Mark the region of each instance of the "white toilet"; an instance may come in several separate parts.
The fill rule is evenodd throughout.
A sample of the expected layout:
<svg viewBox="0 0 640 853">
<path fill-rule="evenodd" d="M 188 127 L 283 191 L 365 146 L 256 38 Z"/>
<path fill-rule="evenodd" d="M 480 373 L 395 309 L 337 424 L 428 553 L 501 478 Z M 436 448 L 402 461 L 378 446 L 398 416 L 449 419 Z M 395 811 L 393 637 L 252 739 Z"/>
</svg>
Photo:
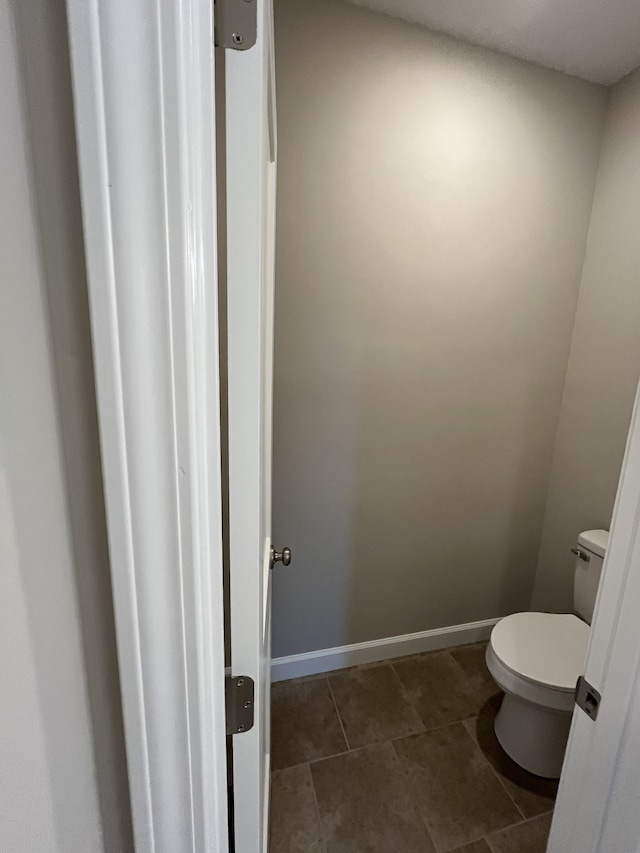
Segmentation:
<svg viewBox="0 0 640 853">
<path fill-rule="evenodd" d="M 589 630 L 609 534 L 603 530 L 590 530 L 579 534 L 577 547 L 571 550 L 576 555 L 574 581 L 574 608 L 577 615 L 530 612 L 513 614 L 500 620 L 493 629 L 486 655 L 489 671 L 505 695 L 494 725 L 497 738 L 505 752 L 519 765 L 537 776 L 556 778 L 560 776 L 574 705 L 574 698 L 577 679 L 583 673 Z"/>
</svg>

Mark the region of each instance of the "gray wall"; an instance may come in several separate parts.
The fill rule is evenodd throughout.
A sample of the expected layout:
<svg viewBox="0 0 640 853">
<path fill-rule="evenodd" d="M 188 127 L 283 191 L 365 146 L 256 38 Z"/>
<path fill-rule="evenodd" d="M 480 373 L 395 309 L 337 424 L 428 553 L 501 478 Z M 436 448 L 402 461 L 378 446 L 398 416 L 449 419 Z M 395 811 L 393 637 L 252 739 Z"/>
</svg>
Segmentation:
<svg viewBox="0 0 640 853">
<path fill-rule="evenodd" d="M 64 0 L 3 0 L 0 6 L 2 126 L 1 252 L 3 279 L 0 289 L 0 518 L 2 525 L 0 648 L 5 653 L 0 710 L 0 764 L 2 771 L 0 850 L 48 853 L 125 853 L 133 849 L 106 537 L 79 198 Z"/>
<path fill-rule="evenodd" d="M 598 174 L 580 292 L 547 503 L 533 601 L 534 608 L 568 611 L 572 606 L 573 558 L 569 552 L 579 531 L 590 528 L 609 527 L 640 368 L 640 71 L 635 72 L 612 89 Z"/>
<path fill-rule="evenodd" d="M 276 0 L 276 53 L 279 138 L 274 455 L 274 540 L 294 550 L 294 564 L 274 575 L 273 654 L 277 656 L 493 617 L 529 607 L 579 284 L 606 102 L 606 90 L 333 0 Z"/>
</svg>

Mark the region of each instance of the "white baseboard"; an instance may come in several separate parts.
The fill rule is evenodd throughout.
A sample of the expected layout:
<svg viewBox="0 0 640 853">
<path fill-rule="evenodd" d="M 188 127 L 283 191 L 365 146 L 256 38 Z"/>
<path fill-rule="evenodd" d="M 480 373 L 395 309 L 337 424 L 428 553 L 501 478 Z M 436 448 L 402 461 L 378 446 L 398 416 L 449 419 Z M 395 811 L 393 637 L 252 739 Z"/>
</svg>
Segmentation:
<svg viewBox="0 0 640 853">
<path fill-rule="evenodd" d="M 491 619 L 365 642 L 272 659 L 271 674 L 273 682 L 335 670 L 353 666 L 462 645 L 488 639 L 492 629 L 500 618 Z"/>
</svg>

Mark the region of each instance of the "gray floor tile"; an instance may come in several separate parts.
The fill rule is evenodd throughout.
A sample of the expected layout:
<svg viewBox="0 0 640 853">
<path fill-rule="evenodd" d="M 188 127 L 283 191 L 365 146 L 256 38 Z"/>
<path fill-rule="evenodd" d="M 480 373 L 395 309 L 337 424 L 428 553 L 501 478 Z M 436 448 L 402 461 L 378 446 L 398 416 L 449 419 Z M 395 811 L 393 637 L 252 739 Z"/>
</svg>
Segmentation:
<svg viewBox="0 0 640 853">
<path fill-rule="evenodd" d="M 494 681 L 487 668 L 485 658 L 487 642 L 455 648 L 450 651 L 453 658 L 463 671 L 467 679 L 467 683 L 475 697 L 474 716 L 479 714 L 485 704 L 489 702 L 496 702 L 501 695 L 500 689 Z"/>
<path fill-rule="evenodd" d="M 417 713 L 392 667 L 388 665 L 378 666 L 340 672 L 328 677 L 349 745 L 352 749 L 423 731 L 424 727 Z"/>
<path fill-rule="evenodd" d="M 298 683 L 279 682 L 272 686 L 271 730 L 271 759 L 273 771 L 344 752 L 347 747 L 327 680 L 319 679 Z"/>
<path fill-rule="evenodd" d="M 511 825 L 522 819 L 520 814 L 477 745 L 462 724 L 456 724 L 393 742 L 408 777 L 411 790 L 437 850 L 442 851 L 451 850 L 478 839 L 489 832 Z"/>
<path fill-rule="evenodd" d="M 406 782 L 392 744 L 387 743 L 368 747 L 348 754 L 317 762 L 310 766 L 326 845 L 327 853 L 433 853 L 434 849 L 407 788 Z"/>
<path fill-rule="evenodd" d="M 435 652 L 422 657 L 395 663 L 394 668 L 407 691 L 426 728 L 431 728 L 463 720 L 478 713 L 476 698 L 468 678 L 449 652 Z"/>
<path fill-rule="evenodd" d="M 533 817 L 548 812 L 553 809 L 558 788 L 558 780 L 545 779 L 529 773 L 514 762 L 504 751 L 497 740 L 493 726 L 497 709 L 488 705 L 483 710 L 478 718 L 465 721 L 464 725 L 479 745 L 485 756 L 490 762 L 525 818 Z"/>
<path fill-rule="evenodd" d="M 325 853 L 309 765 L 304 765 L 272 773 L 269 853 Z"/>
<path fill-rule="evenodd" d="M 545 853 L 551 825 L 551 814 L 537 817 L 519 825 L 492 834 L 487 837 L 490 850 L 494 853 Z"/>
</svg>

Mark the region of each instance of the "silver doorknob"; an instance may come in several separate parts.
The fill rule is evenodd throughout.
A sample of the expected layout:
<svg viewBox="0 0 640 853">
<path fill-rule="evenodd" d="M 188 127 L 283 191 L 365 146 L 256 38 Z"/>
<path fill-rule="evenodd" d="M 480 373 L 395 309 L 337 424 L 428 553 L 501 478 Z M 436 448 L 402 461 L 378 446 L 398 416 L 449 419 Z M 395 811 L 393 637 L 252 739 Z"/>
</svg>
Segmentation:
<svg viewBox="0 0 640 853">
<path fill-rule="evenodd" d="M 291 551 L 287 546 L 280 552 L 276 551 L 272 546 L 271 551 L 271 558 L 270 567 L 273 569 L 276 563 L 281 562 L 284 566 L 288 566 L 291 561 Z"/>
</svg>

